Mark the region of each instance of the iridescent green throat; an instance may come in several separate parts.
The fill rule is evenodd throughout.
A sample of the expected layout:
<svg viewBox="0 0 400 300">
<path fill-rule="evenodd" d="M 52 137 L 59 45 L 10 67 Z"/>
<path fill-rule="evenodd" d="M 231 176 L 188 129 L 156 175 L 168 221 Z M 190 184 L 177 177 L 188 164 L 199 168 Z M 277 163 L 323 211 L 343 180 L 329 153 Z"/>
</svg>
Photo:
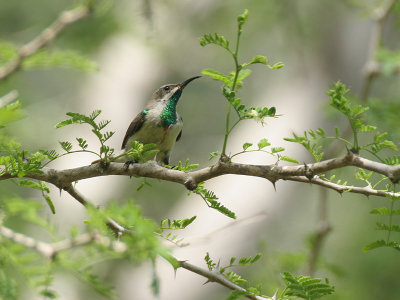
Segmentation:
<svg viewBox="0 0 400 300">
<path fill-rule="evenodd" d="M 177 120 L 176 115 L 176 107 L 182 93 L 182 91 L 178 90 L 171 98 L 166 106 L 160 116 L 161 118 L 161 122 L 163 127 L 168 127 L 174 124 L 176 124 Z"/>
</svg>

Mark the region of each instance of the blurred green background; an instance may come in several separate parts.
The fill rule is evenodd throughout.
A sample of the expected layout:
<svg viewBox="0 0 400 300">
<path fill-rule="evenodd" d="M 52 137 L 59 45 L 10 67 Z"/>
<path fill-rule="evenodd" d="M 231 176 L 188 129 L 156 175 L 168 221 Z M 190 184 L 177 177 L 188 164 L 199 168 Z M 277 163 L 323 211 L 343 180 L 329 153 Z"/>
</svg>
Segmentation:
<svg viewBox="0 0 400 300">
<path fill-rule="evenodd" d="M 110 144 L 118 149 L 127 127 L 154 89 L 166 83 L 175 83 L 200 73 L 202 69 L 211 68 L 227 73 L 233 69 L 231 58 L 220 49 L 210 46 L 202 48 L 197 39 L 205 33 L 218 32 L 233 41 L 235 36 L 236 18 L 246 7 L 250 14 L 241 42 L 240 59 L 245 62 L 257 54 L 266 55 L 272 64 L 281 60 L 286 66 L 277 72 L 256 65 L 241 91 L 242 99 L 250 106 L 275 106 L 282 116 L 263 127 L 259 124 L 250 124 L 238 129 L 232 137 L 228 153 L 239 152 L 242 143 L 266 137 L 276 146 L 286 147 L 289 155 L 307 163 L 312 159 L 299 147 L 282 141 L 294 131 L 301 134 L 304 130 L 321 127 L 332 131 L 333 125 L 345 129 L 348 124 L 329 108 L 326 92 L 331 84 L 338 80 L 344 82 L 355 96 L 359 96 L 363 83 L 363 69 L 367 59 L 372 27 L 369 14 L 376 1 L 281 0 L 181 1 L 103 1 L 95 15 L 68 27 L 49 47 L 56 49 L 73 49 L 91 58 L 99 67 L 99 71 L 86 73 L 64 68 L 31 70 L 16 73 L 0 84 L 0 96 L 16 88 L 28 117 L 9 126 L 5 129 L 28 150 L 57 148 L 57 141 L 91 136 L 91 132 L 76 132 L 76 128 L 55 130 L 54 125 L 65 118 L 65 113 L 70 111 L 86 113 L 102 108 L 104 118 L 111 119 L 110 130 L 117 131 Z M 279 274 L 287 270 L 305 274 L 308 256 L 307 237 L 317 229 L 320 191 L 318 187 L 294 183 L 277 183 L 277 192 L 266 182 L 256 179 L 237 179 L 227 176 L 209 184 L 228 208 L 232 202 L 240 209 L 239 218 L 251 220 L 257 212 L 265 212 L 265 218 L 252 224 L 251 231 L 234 230 L 230 243 L 215 248 L 214 259 L 263 253 L 263 259 L 244 273 L 254 284 L 261 283 L 266 294 L 273 294 L 276 288 L 282 285 Z M 384 237 L 374 230 L 377 217 L 368 214 L 372 208 L 387 205 L 386 199 L 347 194 L 341 195 L 328 191 L 328 219 L 333 229 L 326 239 L 315 276 L 328 277 L 337 291 L 325 299 L 398 299 L 400 292 L 398 273 L 400 269 L 399 253 L 385 248 L 362 254 L 362 247 L 372 241 Z M 186 88 L 178 109 L 185 122 L 182 141 L 177 144 L 172 157 L 173 162 L 187 159 L 205 166 L 212 163 L 207 160 L 211 151 L 221 150 L 224 130 L 225 103 L 218 83 L 204 77 Z M 151 186 L 135 192 L 142 180 L 123 178 L 92 179 L 92 184 L 82 185 L 82 189 L 96 205 L 102 205 L 111 199 L 122 202 L 131 197 L 143 210 L 144 215 L 158 221 L 165 218 L 192 217 L 180 209 L 194 202 L 203 208 L 198 232 L 207 236 L 207 225 L 213 227 L 211 213 L 200 200 L 192 196 L 188 201 L 186 189 L 175 184 L 149 180 Z M 54 20 L 60 12 L 79 2 L 43 0 L 34 1 L 0 0 L 0 40 L 22 45 L 33 38 Z M 388 131 L 395 142 L 399 137 L 398 114 L 400 110 L 397 97 L 399 90 L 398 77 L 383 76 L 374 81 L 371 92 L 369 119 L 383 131 Z M 173 270 L 161 274 L 161 299 L 223 299 L 229 294 L 224 288 L 211 285 L 202 286 L 202 278 L 190 284 L 175 284 L 184 277 L 192 275 L 180 270 L 173 286 L 166 282 L 173 279 Z M 151 299 L 150 278 L 138 287 L 130 289 L 129 275 L 147 278 L 146 266 L 136 271 L 118 263 L 103 265 L 108 278 L 121 294 L 121 299 Z M 62 223 L 61 232 L 71 224 L 81 225 L 85 212 L 69 198 L 59 198 L 55 189 L 52 193 L 59 214 L 54 217 L 54 223 Z M 101 299 L 65 275 L 58 283 L 61 299 Z M 399 16 L 396 12 L 389 17 L 384 33 L 384 41 L 391 49 L 398 46 Z M 68 156 L 53 167 L 63 168 L 89 164 L 94 157 Z M 33 195 L 6 182 L 0 182 L 2 196 L 16 194 Z M 258 192 L 261 200 L 270 203 L 264 207 L 250 197 L 240 198 L 239 191 Z M 190 247 L 176 250 L 184 258 L 190 256 Z M 76 291 L 71 297 L 63 281 L 70 282 Z M 338 173 L 351 178 L 353 171 L 349 168 Z M 256 157 L 257 163 L 270 163 L 270 158 Z M 246 184 L 250 180 L 257 182 L 256 191 Z M 252 162 L 253 158 L 249 156 L 241 160 Z M 106 190 L 100 190 L 101 183 L 106 183 Z M 197 255 L 200 259 L 206 255 L 204 251 Z M 207 249 L 208 242 L 198 242 Z M 210 233 L 209 239 L 220 238 Z M 77 212 L 80 218 L 71 217 Z"/>
</svg>

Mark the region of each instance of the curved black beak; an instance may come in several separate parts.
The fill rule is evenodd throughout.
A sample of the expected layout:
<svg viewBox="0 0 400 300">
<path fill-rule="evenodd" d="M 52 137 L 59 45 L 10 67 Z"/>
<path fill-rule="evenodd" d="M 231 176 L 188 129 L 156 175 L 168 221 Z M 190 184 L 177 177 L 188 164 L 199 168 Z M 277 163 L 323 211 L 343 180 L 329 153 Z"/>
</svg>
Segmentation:
<svg viewBox="0 0 400 300">
<path fill-rule="evenodd" d="M 194 76 L 196 77 L 192 77 L 179 84 L 181 89 L 184 89 L 186 86 L 187 85 L 192 81 L 196 79 L 202 77 L 200 76 Z"/>
</svg>

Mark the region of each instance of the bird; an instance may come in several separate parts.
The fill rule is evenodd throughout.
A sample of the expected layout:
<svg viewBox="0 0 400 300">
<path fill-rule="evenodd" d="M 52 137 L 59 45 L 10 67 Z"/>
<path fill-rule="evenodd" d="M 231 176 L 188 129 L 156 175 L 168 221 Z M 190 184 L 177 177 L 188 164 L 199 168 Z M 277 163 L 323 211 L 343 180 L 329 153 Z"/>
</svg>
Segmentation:
<svg viewBox="0 0 400 300">
<path fill-rule="evenodd" d="M 130 124 L 127 130 L 122 143 L 121 149 L 126 152 L 132 148 L 132 142 L 135 141 L 145 144 L 154 144 L 154 149 L 159 151 L 154 156 L 146 159 L 146 161 L 153 159 L 160 165 L 169 165 L 169 161 L 172 149 L 176 143 L 182 137 L 183 120 L 177 111 L 177 106 L 178 102 L 181 97 L 184 88 L 192 81 L 202 76 L 195 76 L 177 84 L 167 84 L 162 86 L 155 91 L 144 108 L 133 120 Z M 138 161 L 126 159 L 125 165 L 129 168 L 129 165 Z"/>
</svg>

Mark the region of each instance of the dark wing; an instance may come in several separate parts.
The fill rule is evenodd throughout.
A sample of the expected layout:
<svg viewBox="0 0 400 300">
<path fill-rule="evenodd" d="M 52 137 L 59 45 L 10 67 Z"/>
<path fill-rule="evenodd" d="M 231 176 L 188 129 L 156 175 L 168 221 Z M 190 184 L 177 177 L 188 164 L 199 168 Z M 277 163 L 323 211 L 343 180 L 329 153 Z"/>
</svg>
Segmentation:
<svg viewBox="0 0 400 300">
<path fill-rule="evenodd" d="M 178 135 L 176 139 L 176 141 L 179 141 L 182 135 L 182 130 L 181 130 Z"/>
<path fill-rule="evenodd" d="M 121 149 L 124 149 L 126 146 L 126 144 L 131 136 L 135 134 L 138 130 L 139 131 L 143 124 L 144 123 L 147 112 L 147 110 L 144 110 L 136 116 L 128 128 L 122 143 Z"/>
<path fill-rule="evenodd" d="M 178 135 L 176 139 L 176 141 L 179 141 L 181 138 L 182 134 L 182 130 L 181 130 Z M 184 118 L 180 117 L 180 120 L 183 124 L 183 119 Z"/>
</svg>

